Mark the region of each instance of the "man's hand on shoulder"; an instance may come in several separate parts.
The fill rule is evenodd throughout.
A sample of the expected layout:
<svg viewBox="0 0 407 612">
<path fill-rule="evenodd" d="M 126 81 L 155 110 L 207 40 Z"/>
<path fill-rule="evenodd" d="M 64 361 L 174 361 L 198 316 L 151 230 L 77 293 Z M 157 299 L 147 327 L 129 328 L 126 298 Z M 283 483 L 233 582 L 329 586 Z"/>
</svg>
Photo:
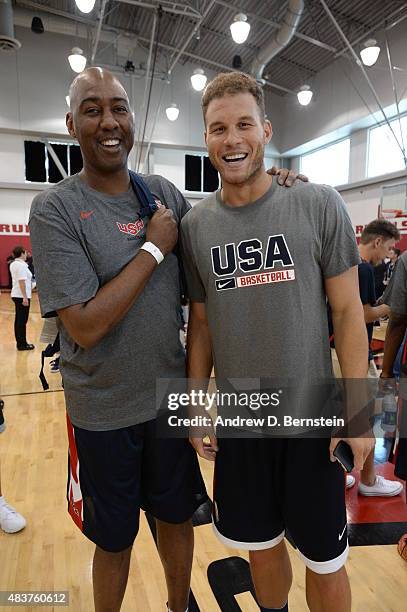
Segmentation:
<svg viewBox="0 0 407 612">
<path fill-rule="evenodd" d="M 164 207 L 159 209 L 154 214 L 148 224 L 146 234 L 146 241 L 151 242 L 161 251 L 164 256 L 172 251 L 178 239 L 178 228 L 172 211 Z"/>
<path fill-rule="evenodd" d="M 303 182 L 307 182 L 309 181 L 308 177 L 302 174 L 297 174 L 295 171 L 284 168 L 280 168 L 273 166 L 272 168 L 267 170 L 267 173 L 273 176 L 277 176 L 277 180 L 279 184 L 287 187 L 291 187 L 298 179 Z"/>
</svg>

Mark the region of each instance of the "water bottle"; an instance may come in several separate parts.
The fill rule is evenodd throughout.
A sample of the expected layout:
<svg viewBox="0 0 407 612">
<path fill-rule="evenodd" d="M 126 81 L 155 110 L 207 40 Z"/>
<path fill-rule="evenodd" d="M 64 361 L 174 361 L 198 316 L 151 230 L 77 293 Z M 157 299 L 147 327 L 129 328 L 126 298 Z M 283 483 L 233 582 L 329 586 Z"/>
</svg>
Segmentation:
<svg viewBox="0 0 407 612">
<path fill-rule="evenodd" d="M 382 421 L 381 426 L 384 432 L 394 433 L 396 431 L 397 419 L 397 402 L 395 396 L 392 394 L 386 394 L 383 399 L 382 410 Z"/>
</svg>

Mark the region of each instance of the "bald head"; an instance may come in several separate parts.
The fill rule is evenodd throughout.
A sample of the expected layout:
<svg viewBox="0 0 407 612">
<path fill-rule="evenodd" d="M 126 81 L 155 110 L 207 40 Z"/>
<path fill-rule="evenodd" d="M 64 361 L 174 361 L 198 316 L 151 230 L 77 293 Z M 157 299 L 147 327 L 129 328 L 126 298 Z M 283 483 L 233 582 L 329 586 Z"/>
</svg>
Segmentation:
<svg viewBox="0 0 407 612">
<path fill-rule="evenodd" d="M 70 109 L 74 114 L 80 104 L 84 94 L 88 90 L 93 89 L 97 91 L 107 85 L 114 85 L 120 95 L 129 103 L 127 94 L 124 88 L 118 79 L 109 71 L 99 67 L 89 67 L 76 76 L 72 82 L 69 89 Z"/>
<path fill-rule="evenodd" d="M 129 106 L 128 96 L 120 81 L 109 71 L 96 67 L 92 67 L 85 70 L 76 77 L 72 83 L 69 91 L 70 99 L 70 109 L 66 117 L 66 124 L 70 135 L 80 143 L 85 173 L 91 171 L 94 180 L 95 175 L 103 176 L 125 173 L 127 177 L 127 161 L 128 155 L 134 143 L 134 118 Z"/>
</svg>

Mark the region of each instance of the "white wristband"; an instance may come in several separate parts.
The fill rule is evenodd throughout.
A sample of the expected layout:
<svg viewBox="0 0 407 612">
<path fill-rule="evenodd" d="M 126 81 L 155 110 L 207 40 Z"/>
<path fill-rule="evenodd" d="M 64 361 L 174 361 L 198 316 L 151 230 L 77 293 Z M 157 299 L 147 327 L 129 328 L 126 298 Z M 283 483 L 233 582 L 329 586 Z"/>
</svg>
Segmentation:
<svg viewBox="0 0 407 612">
<path fill-rule="evenodd" d="M 164 257 L 164 256 L 160 249 L 155 245 L 151 242 L 147 241 L 140 248 L 140 250 L 144 250 L 150 253 L 155 259 L 157 263 L 158 264 L 159 264 L 163 261 Z"/>
</svg>

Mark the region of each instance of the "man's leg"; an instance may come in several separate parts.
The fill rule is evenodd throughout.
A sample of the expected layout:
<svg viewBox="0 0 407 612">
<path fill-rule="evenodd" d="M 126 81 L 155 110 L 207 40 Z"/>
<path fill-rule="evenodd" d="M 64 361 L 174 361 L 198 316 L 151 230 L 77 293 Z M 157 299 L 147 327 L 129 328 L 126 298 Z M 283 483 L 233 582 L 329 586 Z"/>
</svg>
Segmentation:
<svg viewBox="0 0 407 612">
<path fill-rule="evenodd" d="M 93 576 L 93 585 L 95 612 L 117 612 L 120 610 L 126 587 L 128 578 L 131 553 L 132 547 L 120 552 L 107 552 L 96 546 L 94 557 L 92 574 Z"/>
<path fill-rule="evenodd" d="M 108 431 L 98 431 L 86 430 L 73 425 L 67 415 L 69 450 L 67 499 L 69 512 L 74 522 L 84 535 L 96 544 L 93 565 L 93 583 L 95 612 L 119 612 L 127 584 L 132 545 L 137 535 L 139 524 L 140 492 L 140 470 L 142 454 L 144 425 L 139 425 Z"/>
<path fill-rule="evenodd" d="M 298 553 L 306 566 L 306 593 L 308 605 L 311 612 L 351 612 L 351 598 L 349 582 L 344 568 L 349 551 L 347 537 L 347 519 L 345 501 L 345 474 L 339 463 L 329 461 L 329 440 L 316 438 L 302 439 L 287 440 L 286 482 L 285 513 L 287 528 L 297 547 Z"/>
<path fill-rule="evenodd" d="M 309 608 L 311 612 L 351 612 L 351 593 L 349 580 L 344 566 L 336 572 L 327 574 L 319 574 L 314 572 L 308 568 L 306 570 L 306 597 Z"/>
<path fill-rule="evenodd" d="M 371 486 L 375 483 L 376 475 L 374 465 L 374 447 L 369 454 L 366 459 L 362 470 L 361 471 L 361 482 L 366 485 Z"/>
<path fill-rule="evenodd" d="M 4 530 L 7 533 L 16 533 L 22 530 L 26 526 L 26 522 L 23 516 L 16 511 L 13 507 L 8 504 L 2 494 L 1 483 L 1 474 L 0 477 L 0 529 Z"/>
<path fill-rule="evenodd" d="M 279 544 L 272 548 L 264 550 L 250 551 L 249 553 L 251 573 L 259 605 L 265 608 L 281 608 L 286 604 L 292 581 L 292 570 L 285 542 L 281 541 Z"/>
<path fill-rule="evenodd" d="M 194 541 L 192 521 L 190 520 L 180 524 L 173 524 L 158 520 L 156 521 L 157 529 L 158 548 L 165 574 L 168 592 L 168 607 L 173 612 L 184 612 L 188 608 Z"/>
<path fill-rule="evenodd" d="M 168 424 L 166 415 L 162 421 L 151 421 L 147 424 L 143 456 L 142 478 L 143 508 L 151 513 L 156 518 L 157 536 L 157 545 L 165 574 L 168 592 L 168 608 L 174 612 L 184 612 L 188 607 L 194 540 L 192 517 L 197 508 L 208 500 L 195 451 L 187 439 L 174 438 L 170 432 L 166 438 L 163 434 Z"/>
</svg>

